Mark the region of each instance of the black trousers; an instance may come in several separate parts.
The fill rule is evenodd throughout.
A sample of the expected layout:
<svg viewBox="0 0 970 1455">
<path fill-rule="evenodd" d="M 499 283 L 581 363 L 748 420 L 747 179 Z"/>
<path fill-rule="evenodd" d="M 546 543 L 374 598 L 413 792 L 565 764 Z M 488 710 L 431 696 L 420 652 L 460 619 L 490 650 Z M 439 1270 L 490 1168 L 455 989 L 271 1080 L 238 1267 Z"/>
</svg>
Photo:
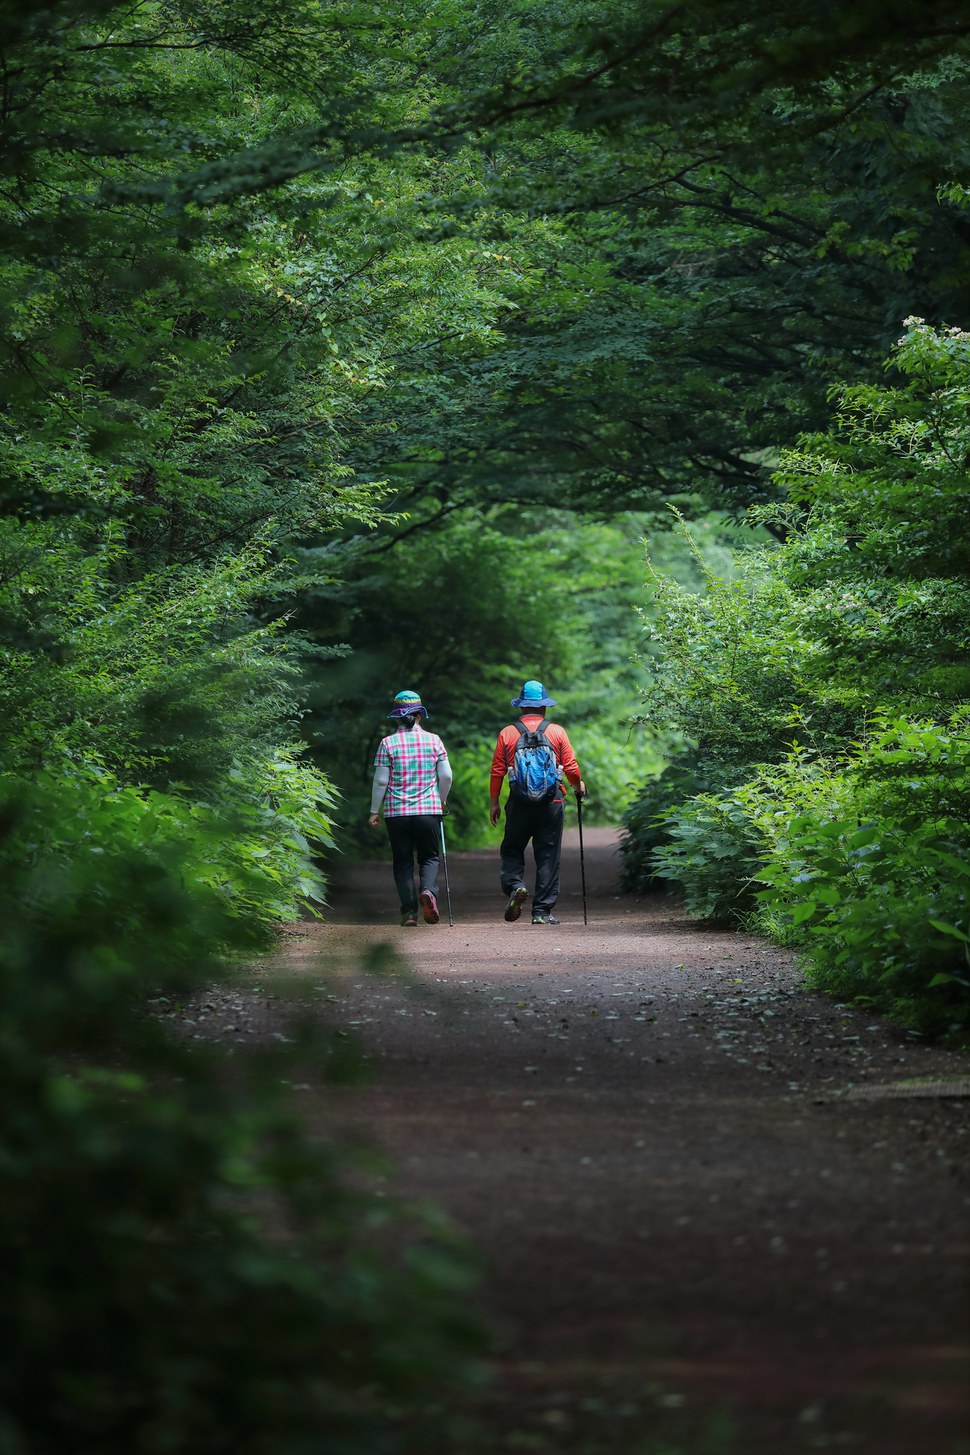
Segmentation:
<svg viewBox="0 0 970 1455">
<path fill-rule="evenodd" d="M 524 882 L 526 848 L 531 839 L 536 871 L 532 908 L 534 914 L 551 912 L 559 898 L 561 848 L 564 819 L 564 802 L 560 800 L 537 804 L 527 802 L 509 795 L 505 808 L 505 831 L 500 850 L 501 862 L 501 886 L 503 894 L 509 895 L 513 889 Z"/>
<path fill-rule="evenodd" d="M 394 879 L 399 893 L 402 913 L 417 910 L 418 892 L 428 890 L 437 897 L 438 884 L 441 815 L 403 815 L 385 818 L 385 825 L 392 850 Z M 418 864 L 419 883 L 416 891 L 414 872 L 415 856 Z"/>
</svg>

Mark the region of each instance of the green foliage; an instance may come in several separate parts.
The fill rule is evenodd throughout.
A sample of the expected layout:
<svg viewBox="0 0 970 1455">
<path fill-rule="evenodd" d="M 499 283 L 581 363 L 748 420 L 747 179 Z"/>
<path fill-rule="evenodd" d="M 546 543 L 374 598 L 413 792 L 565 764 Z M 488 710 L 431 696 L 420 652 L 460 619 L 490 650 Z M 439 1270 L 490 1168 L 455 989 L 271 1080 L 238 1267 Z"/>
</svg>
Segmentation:
<svg viewBox="0 0 970 1455">
<path fill-rule="evenodd" d="M 728 584 L 708 570 L 702 595 L 653 570 L 650 639 L 657 654 L 643 718 L 652 723 L 672 722 L 688 735 L 704 771 L 735 775 L 751 762 L 778 761 L 794 737 L 823 753 L 856 737 L 882 702 L 919 714 L 953 706 L 966 694 L 966 630 L 965 395 L 969 358 L 965 336 L 954 330 L 938 334 L 917 322 L 892 358 L 904 381 L 897 389 L 843 391 L 833 433 L 809 438 L 777 474 L 790 496 L 789 505 L 756 510 L 753 518 L 785 526 L 781 549 L 753 548 L 740 558 L 744 573 Z"/>
<path fill-rule="evenodd" d="M 646 642 L 659 648 L 642 718 L 657 731 L 672 723 L 695 744 L 699 761 L 709 773 L 727 775 L 750 762 L 777 756 L 804 713 L 807 700 L 804 669 L 805 643 L 789 629 L 794 612 L 792 592 L 773 576 L 768 553 L 759 561 L 751 560 L 748 574 L 728 584 L 707 569 L 702 595 L 651 572 L 652 596 Z"/>
<path fill-rule="evenodd" d="M 299 1074 L 333 1077 L 348 1063 L 343 1043 L 294 1024 L 289 1047 L 258 1055 L 224 1052 L 172 1031 L 168 1016 L 194 986 L 219 978 L 213 947 L 255 948 L 252 927 L 200 869 L 233 855 L 232 827 L 194 816 L 178 822 L 166 802 L 104 791 L 90 778 L 80 794 L 55 781 L 3 801 L 2 820 L 12 850 L 0 897 L 6 931 L 0 958 L 0 1075 L 4 1113 L 0 1144 L 0 1245 L 5 1266 L 9 1352 L 0 1381 L 3 1439 L 10 1450 L 98 1452 L 114 1448 L 149 1455 L 172 1449 L 295 1454 L 312 1446 L 322 1452 L 451 1450 L 450 1410 L 475 1383 L 483 1336 L 464 1308 L 472 1266 L 446 1229 L 363 1189 L 375 1165 L 311 1139 L 294 1108 L 290 1086 Z"/>
<path fill-rule="evenodd" d="M 574 731 L 582 752 L 582 770 L 591 797 L 584 807 L 584 820 L 592 825 L 616 826 L 636 793 L 643 774 L 659 767 L 659 756 L 655 744 L 647 735 L 624 723 L 613 723 L 608 719 L 604 721 L 588 720 Z"/>
<path fill-rule="evenodd" d="M 435 378 L 416 381 L 421 396 L 439 403 L 438 428 L 428 436 L 425 410 L 403 426 L 389 476 L 413 498 L 509 500 L 644 510 L 697 498 L 742 507 L 772 491 L 769 478 L 779 450 L 826 419 L 825 393 L 832 376 L 876 382 L 881 354 L 915 301 L 934 317 L 964 317 L 967 308 L 965 202 L 953 178 L 967 179 L 967 35 L 957 4 L 894 6 L 891 16 L 871 5 L 848 25 L 836 6 L 762 7 L 712 0 L 690 6 L 611 0 L 603 6 L 533 4 L 504 8 L 505 35 L 479 9 L 440 73 L 483 120 L 483 156 L 472 158 L 460 218 L 488 231 L 521 274 L 501 346 L 473 359 L 440 356 Z M 519 213 L 543 219 L 521 256 Z M 453 230 L 454 214 L 442 199 L 436 221 Z M 500 78 L 483 96 L 482 75 Z"/>
<path fill-rule="evenodd" d="M 801 950 L 812 983 L 836 997 L 883 1011 L 911 1027 L 930 1034 L 965 1033 L 970 1022 L 970 835 L 970 735 L 965 712 L 947 726 L 904 718 L 881 726 L 838 758 L 824 759 L 798 748 L 776 765 L 761 765 L 748 781 L 716 794 L 700 793 L 644 824 L 634 813 L 627 817 L 628 880 L 639 885 L 650 875 L 680 883 L 689 914 L 758 928 Z"/>
<path fill-rule="evenodd" d="M 468 736 L 457 745 L 450 737 L 447 744 L 454 780 L 449 800 L 446 832 L 448 849 L 472 849 L 495 846 L 496 836 L 488 821 L 489 803 L 488 787 L 490 767 L 495 744 L 494 736 L 481 735 L 476 738 Z"/>
<path fill-rule="evenodd" d="M 670 841 L 670 829 L 674 822 L 672 811 L 678 804 L 712 786 L 703 782 L 687 753 L 682 750 L 665 763 L 653 777 L 641 784 L 622 816 L 624 835 L 620 842 L 622 887 L 631 892 L 655 886 L 657 877 L 656 853 Z"/>
<path fill-rule="evenodd" d="M 919 1029 L 933 1033 L 967 1029 L 970 1020 L 970 735 L 966 712 L 947 725 L 902 719 L 883 724 L 841 761 L 808 760 L 800 753 L 774 768 L 764 770 L 738 794 L 759 832 L 765 863 L 755 876 L 765 887 L 758 893 L 759 919 L 804 949 L 814 982 L 835 995 L 886 1010 Z"/>
<path fill-rule="evenodd" d="M 655 743 L 659 770 L 640 785 L 623 813 L 622 882 L 628 890 L 657 886 L 656 852 L 672 842 L 673 809 L 695 794 L 715 794 L 742 778 L 750 756 L 779 752 L 790 731 L 791 718 L 778 691 L 780 681 L 790 686 L 785 656 L 775 633 L 776 600 L 766 624 L 749 609 L 761 583 L 738 570 L 738 563 L 771 558 L 757 531 L 733 525 L 715 512 L 675 531 L 652 536 L 647 542 L 648 604 L 640 610 L 641 632 L 638 656 L 649 682 L 634 724 Z M 731 912 L 738 910 L 734 891 L 728 892 Z"/>
<path fill-rule="evenodd" d="M 20 648 L 9 654 L 1 683 L 7 784 L 41 780 L 73 796 L 73 808 L 48 826 L 59 857 L 66 862 L 103 840 L 102 825 L 110 814 L 116 842 L 130 841 L 133 851 L 155 832 L 176 842 L 181 834 L 193 884 L 218 886 L 235 913 L 263 926 L 296 916 L 300 903 L 322 897 L 323 883 L 310 846 L 330 844 L 333 795 L 325 778 L 297 758 L 282 735 L 292 736 L 297 716 L 293 651 L 276 633 L 241 626 L 247 601 L 264 589 L 259 560 L 242 556 L 199 568 L 150 573 L 120 588 L 111 580 L 112 551 L 82 551 L 72 545 L 67 527 L 46 522 L 23 526 L 11 521 L 0 533 L 8 573 L 0 588 L 0 607 Z"/>
<path fill-rule="evenodd" d="M 668 712 L 688 736 L 686 762 L 719 788 L 686 800 L 658 821 L 652 784 L 629 819 L 631 871 L 641 878 L 647 870 L 682 882 L 691 911 L 711 916 L 751 904 L 756 883 L 759 922 L 803 948 L 818 983 L 846 999 L 860 999 L 935 1033 L 965 1026 L 968 1018 L 967 927 L 967 573 L 970 557 L 966 504 L 967 401 L 970 396 L 970 342 L 960 330 L 936 331 L 915 319 L 891 360 L 898 381 L 893 388 L 842 390 L 833 432 L 807 440 L 781 471 L 790 504 L 771 513 L 789 532 L 779 550 L 750 557 L 750 576 L 695 599 L 667 579 L 661 582 L 655 638 L 661 653 L 647 712 Z"/>
<path fill-rule="evenodd" d="M 60 14 L 40 9 L 16 55 L 2 115 L 11 178 L 0 202 L 0 275 L 4 284 L 6 345 L 0 364 L 8 404 L 0 421 L 0 618 L 7 646 L 0 685 L 4 769 L 28 782 L 39 774 L 77 797 L 67 822 L 86 820 L 92 774 L 118 812 L 116 830 L 141 843 L 139 808 L 183 832 L 187 857 L 229 823 L 217 850 L 194 864 L 192 884 L 210 882 L 254 929 L 293 915 L 323 891 L 313 856 L 329 840 L 334 793 L 326 776 L 294 757 L 300 717 L 299 652 L 277 618 L 287 570 L 280 543 L 294 531 L 376 521 L 380 486 L 357 479 L 342 458 L 340 432 L 330 425 L 380 382 L 369 339 L 329 305 L 341 265 L 286 198 L 177 212 L 157 206 L 165 178 L 264 136 L 278 124 L 286 83 L 263 111 L 251 73 L 252 20 L 225 9 L 218 39 L 203 12 L 153 5 L 131 12 L 79 6 Z M 374 205 L 338 190 L 337 202 L 358 215 Z M 83 852 L 84 842 L 64 840 L 62 854 Z"/>
<path fill-rule="evenodd" d="M 752 881 L 761 865 L 764 848 L 762 837 L 740 797 L 726 791 L 716 794 L 698 794 L 674 809 L 661 821 L 665 841 L 652 853 L 652 868 L 657 877 L 682 884 L 687 912 L 714 921 L 738 921 L 754 901 Z"/>
</svg>

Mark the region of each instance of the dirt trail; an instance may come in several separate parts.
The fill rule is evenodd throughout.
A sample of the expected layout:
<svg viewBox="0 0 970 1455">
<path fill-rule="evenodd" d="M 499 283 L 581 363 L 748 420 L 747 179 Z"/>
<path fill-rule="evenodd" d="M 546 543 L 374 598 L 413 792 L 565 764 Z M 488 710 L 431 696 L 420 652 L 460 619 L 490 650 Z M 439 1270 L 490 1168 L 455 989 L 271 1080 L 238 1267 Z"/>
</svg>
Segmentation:
<svg viewBox="0 0 970 1455">
<path fill-rule="evenodd" d="M 644 1429 L 692 1440 L 710 1411 L 726 1410 L 736 1429 L 734 1441 L 704 1447 L 760 1455 L 843 1449 L 859 1455 L 955 1455 L 970 1448 L 968 1239 L 970 1111 L 970 1057 L 928 1047 L 864 1013 L 837 1006 L 804 990 L 787 954 L 756 939 L 687 924 L 667 899 L 618 896 L 616 834 L 586 832 L 589 925 L 583 926 L 575 836 L 567 833 L 560 928 L 503 923 L 496 852 L 450 856 L 455 925 L 397 929 L 389 864 L 356 865 L 335 888 L 331 923 L 301 927 L 260 971 L 265 992 L 277 970 L 322 980 L 320 956 L 327 957 L 327 1005 L 338 1023 L 356 1030 L 374 1059 L 373 1084 L 338 1096 L 340 1126 L 367 1129 L 395 1160 L 399 1191 L 442 1204 L 482 1251 L 489 1269 L 486 1296 L 502 1330 L 495 1450 L 640 1452 Z M 396 946 L 416 973 L 413 987 L 363 975 L 359 951 L 377 942 Z M 250 1008 L 237 1009 L 233 1031 L 244 1041 L 268 1024 Z M 333 1123 L 333 1102 L 310 1095 L 321 1126 Z M 918 1077 L 934 1078 L 936 1087 L 905 1087 Z"/>
</svg>

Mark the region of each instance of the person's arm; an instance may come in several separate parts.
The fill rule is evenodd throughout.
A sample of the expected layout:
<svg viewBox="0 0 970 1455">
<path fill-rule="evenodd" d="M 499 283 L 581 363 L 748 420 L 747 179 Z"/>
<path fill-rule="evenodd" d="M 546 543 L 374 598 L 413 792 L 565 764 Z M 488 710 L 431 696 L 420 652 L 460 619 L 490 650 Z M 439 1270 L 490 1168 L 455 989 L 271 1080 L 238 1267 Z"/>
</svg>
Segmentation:
<svg viewBox="0 0 970 1455">
<path fill-rule="evenodd" d="M 390 767 L 387 760 L 376 763 L 372 785 L 370 814 L 369 821 L 372 827 L 378 827 L 380 823 L 380 810 L 383 803 L 390 777 Z"/>
<path fill-rule="evenodd" d="M 492 826 L 497 825 L 501 814 L 500 801 L 500 795 L 502 783 L 508 768 L 504 731 L 499 735 L 493 755 L 490 773 L 490 802 L 489 819 Z"/>
<path fill-rule="evenodd" d="M 453 775 L 449 760 L 446 754 L 437 760 L 436 769 L 438 788 L 443 810 L 453 783 Z"/>
</svg>

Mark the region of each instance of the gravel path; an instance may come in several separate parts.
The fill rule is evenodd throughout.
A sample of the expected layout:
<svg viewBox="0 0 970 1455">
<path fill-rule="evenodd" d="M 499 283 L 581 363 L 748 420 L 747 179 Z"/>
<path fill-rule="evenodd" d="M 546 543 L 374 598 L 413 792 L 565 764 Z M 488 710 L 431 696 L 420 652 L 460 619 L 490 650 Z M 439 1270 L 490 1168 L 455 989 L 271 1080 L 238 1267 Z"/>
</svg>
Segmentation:
<svg viewBox="0 0 970 1455">
<path fill-rule="evenodd" d="M 331 1135 L 366 1131 L 394 1159 L 394 1190 L 443 1206 L 483 1253 L 488 1271 L 483 1297 L 499 1329 L 493 1449 L 635 1455 L 669 1448 L 774 1455 L 830 1449 L 865 1455 L 957 1455 L 970 1449 L 970 1279 L 968 1273 L 970 1057 L 930 1047 L 872 1017 L 806 992 L 788 954 L 751 937 L 689 924 L 667 899 L 618 896 L 616 834 L 596 829 L 586 834 L 589 925 L 583 925 L 575 838 L 567 833 L 560 928 L 503 923 L 495 852 L 450 856 L 455 925 L 398 929 L 388 863 L 355 865 L 335 887 L 331 920 L 290 932 L 280 955 L 255 967 L 258 987 L 216 993 L 199 1012 L 198 1032 L 249 1041 L 272 1034 L 294 975 L 342 1029 L 361 1038 L 374 1070 L 370 1085 L 336 1094 L 305 1084 L 307 1113 Z M 412 974 L 377 978 L 361 971 L 362 955 L 377 945 L 399 950 Z"/>
</svg>

